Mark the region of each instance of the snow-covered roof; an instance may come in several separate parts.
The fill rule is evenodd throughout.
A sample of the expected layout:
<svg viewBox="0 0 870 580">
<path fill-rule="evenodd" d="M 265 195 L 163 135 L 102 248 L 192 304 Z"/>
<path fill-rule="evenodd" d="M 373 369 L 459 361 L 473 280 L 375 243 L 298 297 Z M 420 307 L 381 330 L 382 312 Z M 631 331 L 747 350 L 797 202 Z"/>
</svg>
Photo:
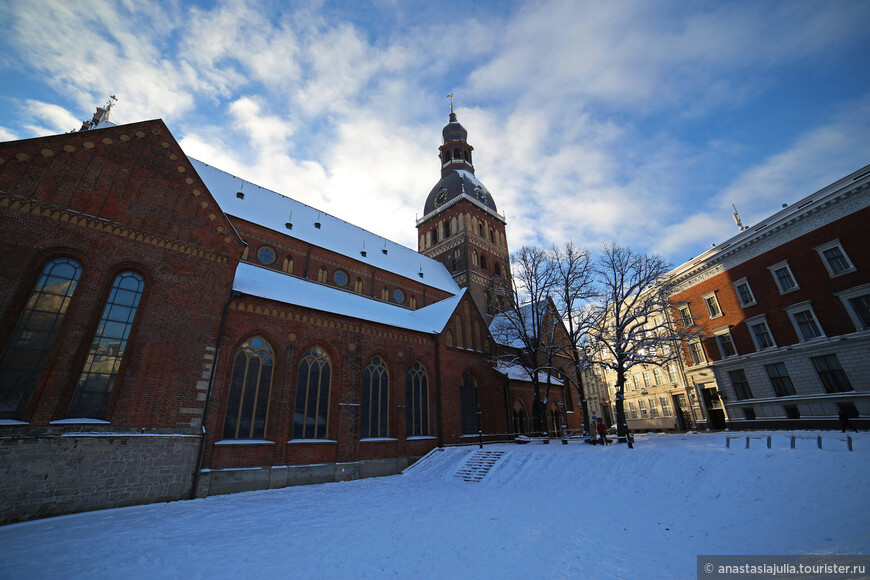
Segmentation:
<svg viewBox="0 0 870 580">
<path fill-rule="evenodd" d="M 454 296 L 417 310 L 412 310 L 351 292 L 342 290 L 244 262 L 239 262 L 232 289 L 246 295 L 255 296 L 293 305 L 404 329 L 428 333 L 441 333 L 465 292 L 464 288 Z"/>
<path fill-rule="evenodd" d="M 527 370 L 519 364 L 510 364 L 500 361 L 496 365 L 496 370 L 500 373 L 506 376 L 511 380 L 516 381 L 531 382 L 531 378 Z M 549 374 L 545 371 L 539 371 L 539 381 L 543 383 L 547 383 L 547 378 Z M 562 380 L 551 375 L 551 384 L 560 386 L 563 385 Z"/>
<path fill-rule="evenodd" d="M 195 159 L 188 158 L 224 213 L 259 225 L 372 266 L 453 294 L 459 293 L 459 287 L 443 264 L 411 249 L 271 190 L 246 181 Z M 287 228 L 286 223 L 292 223 L 292 229 Z M 367 256 L 360 255 L 364 249 Z M 241 191 L 244 197 L 236 196 Z"/>
</svg>

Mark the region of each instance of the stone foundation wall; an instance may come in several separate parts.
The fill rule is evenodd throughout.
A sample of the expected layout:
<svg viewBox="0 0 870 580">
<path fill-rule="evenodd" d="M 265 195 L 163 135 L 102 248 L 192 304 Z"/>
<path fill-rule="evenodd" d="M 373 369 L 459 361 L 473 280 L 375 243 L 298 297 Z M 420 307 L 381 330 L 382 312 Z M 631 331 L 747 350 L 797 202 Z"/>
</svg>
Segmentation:
<svg viewBox="0 0 870 580">
<path fill-rule="evenodd" d="M 181 435 L 64 433 L 54 434 L 7 436 L 0 437 L 0 525 L 20 521 L 94 510 L 190 498 L 200 436 Z"/>
<path fill-rule="evenodd" d="M 286 487 L 291 486 L 353 480 L 362 478 L 384 476 L 397 474 L 416 461 L 420 457 L 400 457 L 385 459 L 363 460 L 356 462 L 346 462 L 291 466 L 271 466 L 248 468 L 233 468 L 212 470 L 206 469 L 201 471 L 197 497 Z"/>
</svg>

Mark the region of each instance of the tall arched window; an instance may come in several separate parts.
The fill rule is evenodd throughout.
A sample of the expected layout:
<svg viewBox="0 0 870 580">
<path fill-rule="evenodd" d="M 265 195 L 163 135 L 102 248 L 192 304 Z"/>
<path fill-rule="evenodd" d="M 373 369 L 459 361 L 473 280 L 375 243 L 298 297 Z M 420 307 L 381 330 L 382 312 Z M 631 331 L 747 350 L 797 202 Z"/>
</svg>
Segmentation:
<svg viewBox="0 0 870 580">
<path fill-rule="evenodd" d="M 142 294 L 144 290 L 144 278 L 136 272 L 127 271 L 119 274 L 114 281 L 90 347 L 67 414 L 67 417 L 104 418 L 114 386 L 116 382 Z"/>
<path fill-rule="evenodd" d="M 274 361 L 273 351 L 268 342 L 258 335 L 244 342 L 238 350 L 234 358 L 222 439 L 264 439 L 266 430 Z"/>
<path fill-rule="evenodd" d="M 306 353 L 300 364 L 297 383 L 296 401 L 293 432 L 293 439 L 321 439 L 327 437 L 331 367 L 329 357 L 321 347 L 315 346 Z"/>
<path fill-rule="evenodd" d="M 81 273 L 80 263 L 68 258 L 57 258 L 46 264 L 14 328 L 0 359 L 0 418 L 20 418 L 40 378 L 71 300 Z"/>
<path fill-rule="evenodd" d="M 407 416 L 407 427 L 406 432 L 407 436 L 429 436 L 428 407 L 428 378 L 425 370 L 419 362 L 415 362 L 408 373 L 406 382 L 407 390 L 406 396 Z"/>
<path fill-rule="evenodd" d="M 525 405 L 522 400 L 518 398 L 515 402 L 512 409 L 513 433 L 524 434 L 529 431 L 528 426 L 528 414 Z"/>
<path fill-rule="evenodd" d="M 479 432 L 480 424 L 478 412 L 479 404 L 479 396 L 477 383 L 475 378 L 469 373 L 463 373 L 462 382 L 460 389 L 461 408 L 462 434 L 474 434 Z"/>
<path fill-rule="evenodd" d="M 389 372 L 381 357 L 375 356 L 363 372 L 363 387 L 361 413 L 361 438 L 367 438 L 388 437 Z"/>
<path fill-rule="evenodd" d="M 328 279 L 328 272 L 326 267 L 325 266 L 321 266 L 321 267 L 318 271 L 318 276 L 317 278 L 319 283 L 327 283 Z"/>
</svg>

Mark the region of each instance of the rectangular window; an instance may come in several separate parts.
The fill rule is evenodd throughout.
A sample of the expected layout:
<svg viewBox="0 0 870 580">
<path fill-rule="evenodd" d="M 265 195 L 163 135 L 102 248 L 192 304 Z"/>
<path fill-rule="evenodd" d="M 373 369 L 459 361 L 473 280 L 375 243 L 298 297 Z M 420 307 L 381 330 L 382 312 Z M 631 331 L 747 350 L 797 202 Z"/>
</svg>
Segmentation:
<svg viewBox="0 0 870 580">
<path fill-rule="evenodd" d="M 639 418 L 638 417 L 637 411 L 634 403 L 633 402 L 629 402 L 629 406 L 630 418 L 635 419 Z"/>
<path fill-rule="evenodd" d="M 831 354 L 817 357 L 811 357 L 811 360 L 827 393 L 847 392 L 854 390 L 839 361 L 835 354 Z"/>
<path fill-rule="evenodd" d="M 850 299 L 848 301 L 856 315 L 862 329 L 870 328 L 870 293 L 869 294 Z"/>
<path fill-rule="evenodd" d="M 729 371 L 729 377 L 734 388 L 737 400 L 749 399 L 753 397 L 744 369 L 738 369 L 733 371 Z"/>
<path fill-rule="evenodd" d="M 726 330 L 726 331 L 715 334 L 722 358 L 733 356 L 737 354 L 730 332 Z"/>
<path fill-rule="evenodd" d="M 797 394 L 795 390 L 784 363 L 776 363 L 768 365 L 764 365 L 777 397 L 789 396 Z"/>
<path fill-rule="evenodd" d="M 824 336 L 820 326 L 816 318 L 809 301 L 804 302 L 790 306 L 784 309 L 789 315 L 795 328 L 795 330 L 801 342 L 810 340 Z"/>
<path fill-rule="evenodd" d="M 791 271 L 787 261 L 783 261 L 768 268 L 773 275 L 781 294 L 784 294 L 798 289 L 798 286 Z"/>
<path fill-rule="evenodd" d="M 657 402 L 655 398 L 650 398 L 649 401 L 650 413 L 650 417 L 658 417 L 659 415 L 658 411 Z"/>
<path fill-rule="evenodd" d="M 633 380 L 633 385 L 635 390 L 639 390 L 640 388 L 640 375 L 635 374 L 632 378 Z"/>
<path fill-rule="evenodd" d="M 689 344 L 689 348 L 692 365 L 697 365 L 707 361 L 706 360 L 700 341 L 694 341 Z"/>
<path fill-rule="evenodd" d="M 745 320 L 750 330 L 750 334 L 756 349 L 761 350 L 776 346 L 765 319 L 764 315 L 760 316 Z"/>
<path fill-rule="evenodd" d="M 743 279 L 736 281 L 732 283 L 737 294 L 741 306 L 744 307 L 756 304 L 756 300 L 752 292 L 747 279 L 743 277 Z"/>
<path fill-rule="evenodd" d="M 688 328 L 694 326 L 694 322 L 688 305 L 685 305 L 678 308 L 680 316 L 680 322 L 682 326 Z"/>
<path fill-rule="evenodd" d="M 666 396 L 662 396 L 664 397 L 660 397 L 661 407 L 661 413 L 663 417 L 668 417 L 672 416 L 669 398 Z"/>
<path fill-rule="evenodd" d="M 710 319 L 711 318 L 716 318 L 722 316 L 722 312 L 717 299 L 715 292 L 705 295 L 703 298 L 705 302 Z"/>
<path fill-rule="evenodd" d="M 644 401 L 645 400 L 638 400 L 638 404 L 640 417 L 641 419 L 647 418 L 647 414 L 646 405 Z"/>
<path fill-rule="evenodd" d="M 655 383 L 657 386 L 662 384 L 663 383 L 663 379 L 661 370 L 657 367 L 653 369 L 653 375 Z"/>
<path fill-rule="evenodd" d="M 670 363 L 667 367 L 668 374 L 668 378 L 670 382 L 675 383 L 678 381 L 676 369 L 676 365 L 674 363 Z"/>
<path fill-rule="evenodd" d="M 651 381 L 650 374 L 648 371 L 644 371 L 643 374 L 643 379 L 644 387 L 648 389 L 651 385 Z"/>
<path fill-rule="evenodd" d="M 855 326 L 856 330 L 863 330 L 870 329 L 870 284 L 864 284 L 843 291 L 835 292 L 835 295 L 839 297 Z"/>
<path fill-rule="evenodd" d="M 819 254 L 831 278 L 854 271 L 856 269 L 850 261 L 838 239 L 814 248 Z"/>
<path fill-rule="evenodd" d="M 804 340 L 810 340 L 818 337 L 822 335 L 821 331 L 816 323 L 813 315 L 808 310 L 795 313 L 794 318 L 800 330 L 800 333 Z"/>
</svg>

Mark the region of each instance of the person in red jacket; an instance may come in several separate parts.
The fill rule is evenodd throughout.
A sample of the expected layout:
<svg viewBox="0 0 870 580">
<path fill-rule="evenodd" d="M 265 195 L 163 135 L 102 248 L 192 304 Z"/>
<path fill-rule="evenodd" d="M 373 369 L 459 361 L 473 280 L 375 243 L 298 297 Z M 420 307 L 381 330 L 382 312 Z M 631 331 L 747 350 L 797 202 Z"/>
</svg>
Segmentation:
<svg viewBox="0 0 870 580">
<path fill-rule="evenodd" d="M 604 424 L 603 420 L 599 417 L 597 427 L 597 431 L 600 441 L 602 445 L 607 445 L 609 442 L 607 438 L 607 428 Z"/>
</svg>

